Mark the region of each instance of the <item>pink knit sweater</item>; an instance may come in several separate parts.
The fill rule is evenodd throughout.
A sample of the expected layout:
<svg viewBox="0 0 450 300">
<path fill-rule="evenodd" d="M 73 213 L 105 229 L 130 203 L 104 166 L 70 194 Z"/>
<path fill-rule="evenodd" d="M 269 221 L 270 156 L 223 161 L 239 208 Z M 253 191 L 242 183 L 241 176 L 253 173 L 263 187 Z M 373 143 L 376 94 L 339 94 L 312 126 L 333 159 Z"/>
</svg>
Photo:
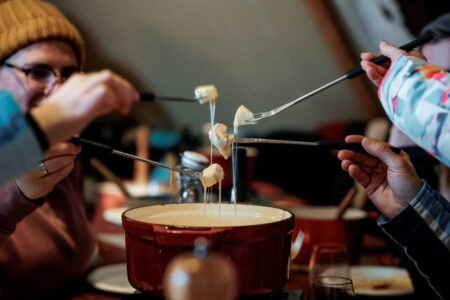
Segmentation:
<svg viewBox="0 0 450 300">
<path fill-rule="evenodd" d="M 46 196 L 43 205 L 36 204 L 25 198 L 13 183 L 0 188 L 0 299 L 26 299 L 33 298 L 53 290 L 59 286 L 84 273 L 89 266 L 94 252 L 95 240 L 86 216 L 82 185 L 81 168 L 78 161 L 76 167 L 69 176 L 55 186 L 54 190 Z"/>
</svg>

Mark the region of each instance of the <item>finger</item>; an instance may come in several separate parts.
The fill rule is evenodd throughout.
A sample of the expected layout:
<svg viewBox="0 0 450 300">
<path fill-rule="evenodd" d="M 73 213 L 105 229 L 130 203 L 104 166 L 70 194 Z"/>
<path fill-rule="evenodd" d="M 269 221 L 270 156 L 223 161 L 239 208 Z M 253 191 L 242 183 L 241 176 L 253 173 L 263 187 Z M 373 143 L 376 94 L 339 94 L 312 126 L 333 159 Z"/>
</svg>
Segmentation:
<svg viewBox="0 0 450 300">
<path fill-rule="evenodd" d="M 361 57 L 362 61 L 360 62 L 369 62 L 374 59 L 382 55 L 380 54 L 376 54 L 369 52 L 365 52 L 367 53 L 361 53 Z M 379 65 L 387 69 L 390 67 L 391 62 L 389 61 Z"/>
<path fill-rule="evenodd" d="M 366 71 L 366 73 L 368 77 L 376 86 L 380 86 L 384 77 L 375 70 L 372 68 L 368 68 Z"/>
<path fill-rule="evenodd" d="M 61 156 L 53 157 L 44 161 L 45 166 L 48 172 L 51 174 L 56 172 L 70 164 L 73 163 L 76 157 L 75 155 L 65 155 Z"/>
<path fill-rule="evenodd" d="M 361 53 L 361 56 L 360 56 L 362 60 L 371 60 L 379 56 L 379 54 L 377 54 L 370 52 L 365 52 Z"/>
<path fill-rule="evenodd" d="M 378 163 L 378 159 L 372 156 L 365 153 L 361 153 L 349 150 L 342 150 L 338 152 L 338 158 L 341 160 L 351 160 L 359 164 L 363 165 L 367 167 L 372 168 L 376 167 Z M 361 135 L 349 135 L 345 137 L 345 142 L 348 143 L 361 143 L 362 141 L 365 137 Z"/>
<path fill-rule="evenodd" d="M 347 172 L 348 172 L 348 169 L 353 162 L 351 160 L 345 159 L 343 161 L 342 159 L 341 165 L 342 169 Z"/>
<path fill-rule="evenodd" d="M 377 168 L 379 164 L 379 159 L 367 154 L 360 153 L 349 150 L 343 150 L 338 153 L 338 158 L 341 160 L 347 160 L 352 161 L 353 164 L 357 164 L 361 166 L 369 168 L 368 169 L 368 170 Z"/>
<path fill-rule="evenodd" d="M 53 157 L 64 155 L 78 155 L 81 151 L 81 146 L 74 145 L 73 143 L 67 142 L 61 142 L 51 147 L 47 150 L 45 154 L 44 159 L 47 159 Z"/>
<path fill-rule="evenodd" d="M 363 61 L 360 63 L 364 66 L 363 69 L 365 68 L 367 69 L 371 69 L 377 73 L 382 76 L 384 76 L 388 69 L 390 65 L 390 63 L 389 62 L 386 66 L 382 65 L 378 65 L 372 62 L 368 61 Z"/>
<path fill-rule="evenodd" d="M 360 135 L 349 135 L 345 137 L 345 142 L 348 143 L 361 143 L 362 139 L 363 141 L 364 136 Z"/>
<path fill-rule="evenodd" d="M 348 172 L 351 165 L 357 165 L 361 170 L 367 174 L 373 174 L 378 173 L 378 170 L 373 168 L 368 167 L 357 163 L 357 162 L 350 160 L 344 160 L 341 162 L 341 166 L 344 171 Z"/>
<path fill-rule="evenodd" d="M 408 56 L 412 56 L 417 57 L 422 59 L 427 60 L 425 56 L 420 52 L 416 50 L 411 50 L 413 51 L 408 52 Z"/>
<path fill-rule="evenodd" d="M 384 55 L 390 58 L 391 62 L 395 62 L 400 55 L 403 54 L 408 54 L 403 50 L 402 50 L 395 46 L 385 41 L 381 41 L 380 44 L 380 52 Z"/>
<path fill-rule="evenodd" d="M 62 180 L 70 174 L 74 167 L 74 162 L 72 162 L 72 163 L 64 167 L 53 173 L 51 173 L 46 176 L 42 178 L 42 184 L 46 185 L 50 185 L 53 186 Z"/>
<path fill-rule="evenodd" d="M 390 168 L 398 169 L 398 168 L 403 166 L 403 161 L 402 157 L 396 154 L 390 149 L 390 145 L 384 142 L 378 140 L 372 139 L 366 137 L 362 140 L 361 144 L 366 151 L 370 154 L 380 159 Z"/>
<path fill-rule="evenodd" d="M 110 71 L 106 70 L 106 72 L 109 72 L 110 76 L 106 82 L 107 86 L 112 89 L 115 96 L 115 100 L 118 103 L 119 109 L 122 113 L 126 113 L 130 110 L 131 105 L 139 99 L 139 95 L 132 85 L 128 81 L 116 74 Z"/>
<path fill-rule="evenodd" d="M 125 89 L 127 95 L 129 95 L 132 101 L 138 101 L 140 96 L 139 95 L 139 94 L 134 87 L 129 81 L 122 77 L 114 73 L 113 72 L 113 77 L 116 82 L 124 89 Z"/>
<path fill-rule="evenodd" d="M 338 152 L 338 159 L 343 160 L 350 160 L 358 164 L 365 166 L 369 168 L 373 168 L 377 167 L 378 163 L 378 159 L 370 155 L 363 153 L 356 152 L 351 150 L 342 150 Z"/>
<path fill-rule="evenodd" d="M 109 87 L 112 91 L 114 96 L 114 100 L 117 104 L 118 108 L 118 110 L 123 114 L 129 113 L 128 112 L 135 100 L 134 97 L 134 92 L 129 84 L 125 84 L 124 85 L 123 80 L 118 80 L 117 78 L 117 81 L 114 80 L 109 83 Z"/>
<path fill-rule="evenodd" d="M 349 175 L 358 182 L 365 188 L 369 185 L 370 181 L 370 177 L 369 174 L 365 173 L 358 165 L 356 165 L 353 164 L 349 166 Z"/>
</svg>

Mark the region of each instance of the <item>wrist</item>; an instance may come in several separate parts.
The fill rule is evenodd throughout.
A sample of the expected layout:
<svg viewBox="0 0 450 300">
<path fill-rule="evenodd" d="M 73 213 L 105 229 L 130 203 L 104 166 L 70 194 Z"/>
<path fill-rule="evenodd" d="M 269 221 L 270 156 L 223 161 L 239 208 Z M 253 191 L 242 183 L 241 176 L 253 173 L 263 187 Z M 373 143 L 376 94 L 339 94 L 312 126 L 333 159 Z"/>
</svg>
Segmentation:
<svg viewBox="0 0 450 300">
<path fill-rule="evenodd" d="M 45 102 L 44 104 L 30 111 L 30 115 L 46 137 L 49 145 L 53 145 L 66 139 L 71 136 L 68 130 L 73 131 L 72 127 L 73 128 L 77 128 L 75 120 L 69 120 L 56 102 Z"/>
<path fill-rule="evenodd" d="M 408 205 L 400 201 L 396 201 L 390 208 L 389 210 L 383 211 L 382 211 L 385 216 L 390 219 L 392 219 L 399 215 Z"/>
<path fill-rule="evenodd" d="M 14 184 L 15 186 L 17 191 L 21 194 L 23 198 L 32 203 L 37 205 L 41 205 L 43 204 L 45 200 L 44 197 L 40 197 L 34 198 L 30 197 L 24 193 L 20 187 L 18 182 L 15 179 Z"/>
<path fill-rule="evenodd" d="M 41 147 L 42 151 L 46 151 L 49 147 L 49 143 L 48 139 L 46 135 L 34 118 L 31 114 L 32 113 L 25 113 L 25 118 L 33 131 L 35 136 L 39 143 Z"/>
</svg>

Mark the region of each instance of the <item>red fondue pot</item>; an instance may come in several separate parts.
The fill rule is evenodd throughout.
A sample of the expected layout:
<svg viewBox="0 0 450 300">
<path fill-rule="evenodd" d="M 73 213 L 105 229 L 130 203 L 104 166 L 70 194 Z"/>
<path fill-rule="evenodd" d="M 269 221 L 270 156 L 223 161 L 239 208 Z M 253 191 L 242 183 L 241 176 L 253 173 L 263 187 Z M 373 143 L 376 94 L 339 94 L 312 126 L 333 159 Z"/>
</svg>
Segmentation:
<svg viewBox="0 0 450 300">
<path fill-rule="evenodd" d="M 162 294 L 162 281 L 164 272 L 169 262 L 176 256 L 194 250 L 194 242 L 199 236 L 207 239 L 211 251 L 221 254 L 229 261 L 233 262 L 237 269 L 240 295 L 264 293 L 283 287 L 288 279 L 289 271 L 291 244 L 291 237 L 294 226 L 294 217 L 292 213 L 281 209 L 260 206 L 237 204 L 236 217 L 234 204 L 221 204 L 219 217 L 219 204 L 209 204 L 205 206 L 200 202 L 190 204 L 178 204 L 158 205 L 135 208 L 125 211 L 122 216 L 122 223 L 125 231 L 126 239 L 127 266 L 128 278 L 132 286 L 141 291 L 156 294 Z M 205 220 L 214 223 L 203 224 Z M 245 225 L 244 218 L 248 221 Z"/>
<path fill-rule="evenodd" d="M 304 235 L 303 243 L 300 252 L 293 261 L 303 264 L 308 264 L 314 245 L 324 243 L 331 243 L 342 244 L 347 247 L 349 258 L 351 262 L 356 262 L 357 260 L 362 241 L 362 236 L 364 232 L 367 213 L 362 210 L 354 208 L 348 208 L 342 219 L 335 219 L 338 207 L 302 206 L 291 210 L 295 215 L 295 223 L 294 236 L 297 236 L 298 231 L 302 231 Z"/>
</svg>

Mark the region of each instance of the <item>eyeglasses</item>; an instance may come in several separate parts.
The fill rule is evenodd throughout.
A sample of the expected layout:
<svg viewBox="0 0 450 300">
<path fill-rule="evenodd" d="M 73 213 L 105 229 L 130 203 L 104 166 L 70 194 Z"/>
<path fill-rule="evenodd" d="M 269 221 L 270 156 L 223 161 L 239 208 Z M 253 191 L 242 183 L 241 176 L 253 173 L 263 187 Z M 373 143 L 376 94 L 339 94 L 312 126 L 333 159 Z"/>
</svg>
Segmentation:
<svg viewBox="0 0 450 300">
<path fill-rule="evenodd" d="M 37 92 L 42 92 L 51 90 L 57 82 L 58 76 L 54 69 L 47 65 L 38 65 L 32 66 L 28 68 L 24 68 L 8 63 L 3 64 L 7 67 L 15 69 L 22 72 L 26 75 L 27 83 L 30 89 Z M 63 83 L 72 75 L 82 71 L 77 67 L 66 67 L 61 70 L 60 75 L 60 82 Z"/>
</svg>

